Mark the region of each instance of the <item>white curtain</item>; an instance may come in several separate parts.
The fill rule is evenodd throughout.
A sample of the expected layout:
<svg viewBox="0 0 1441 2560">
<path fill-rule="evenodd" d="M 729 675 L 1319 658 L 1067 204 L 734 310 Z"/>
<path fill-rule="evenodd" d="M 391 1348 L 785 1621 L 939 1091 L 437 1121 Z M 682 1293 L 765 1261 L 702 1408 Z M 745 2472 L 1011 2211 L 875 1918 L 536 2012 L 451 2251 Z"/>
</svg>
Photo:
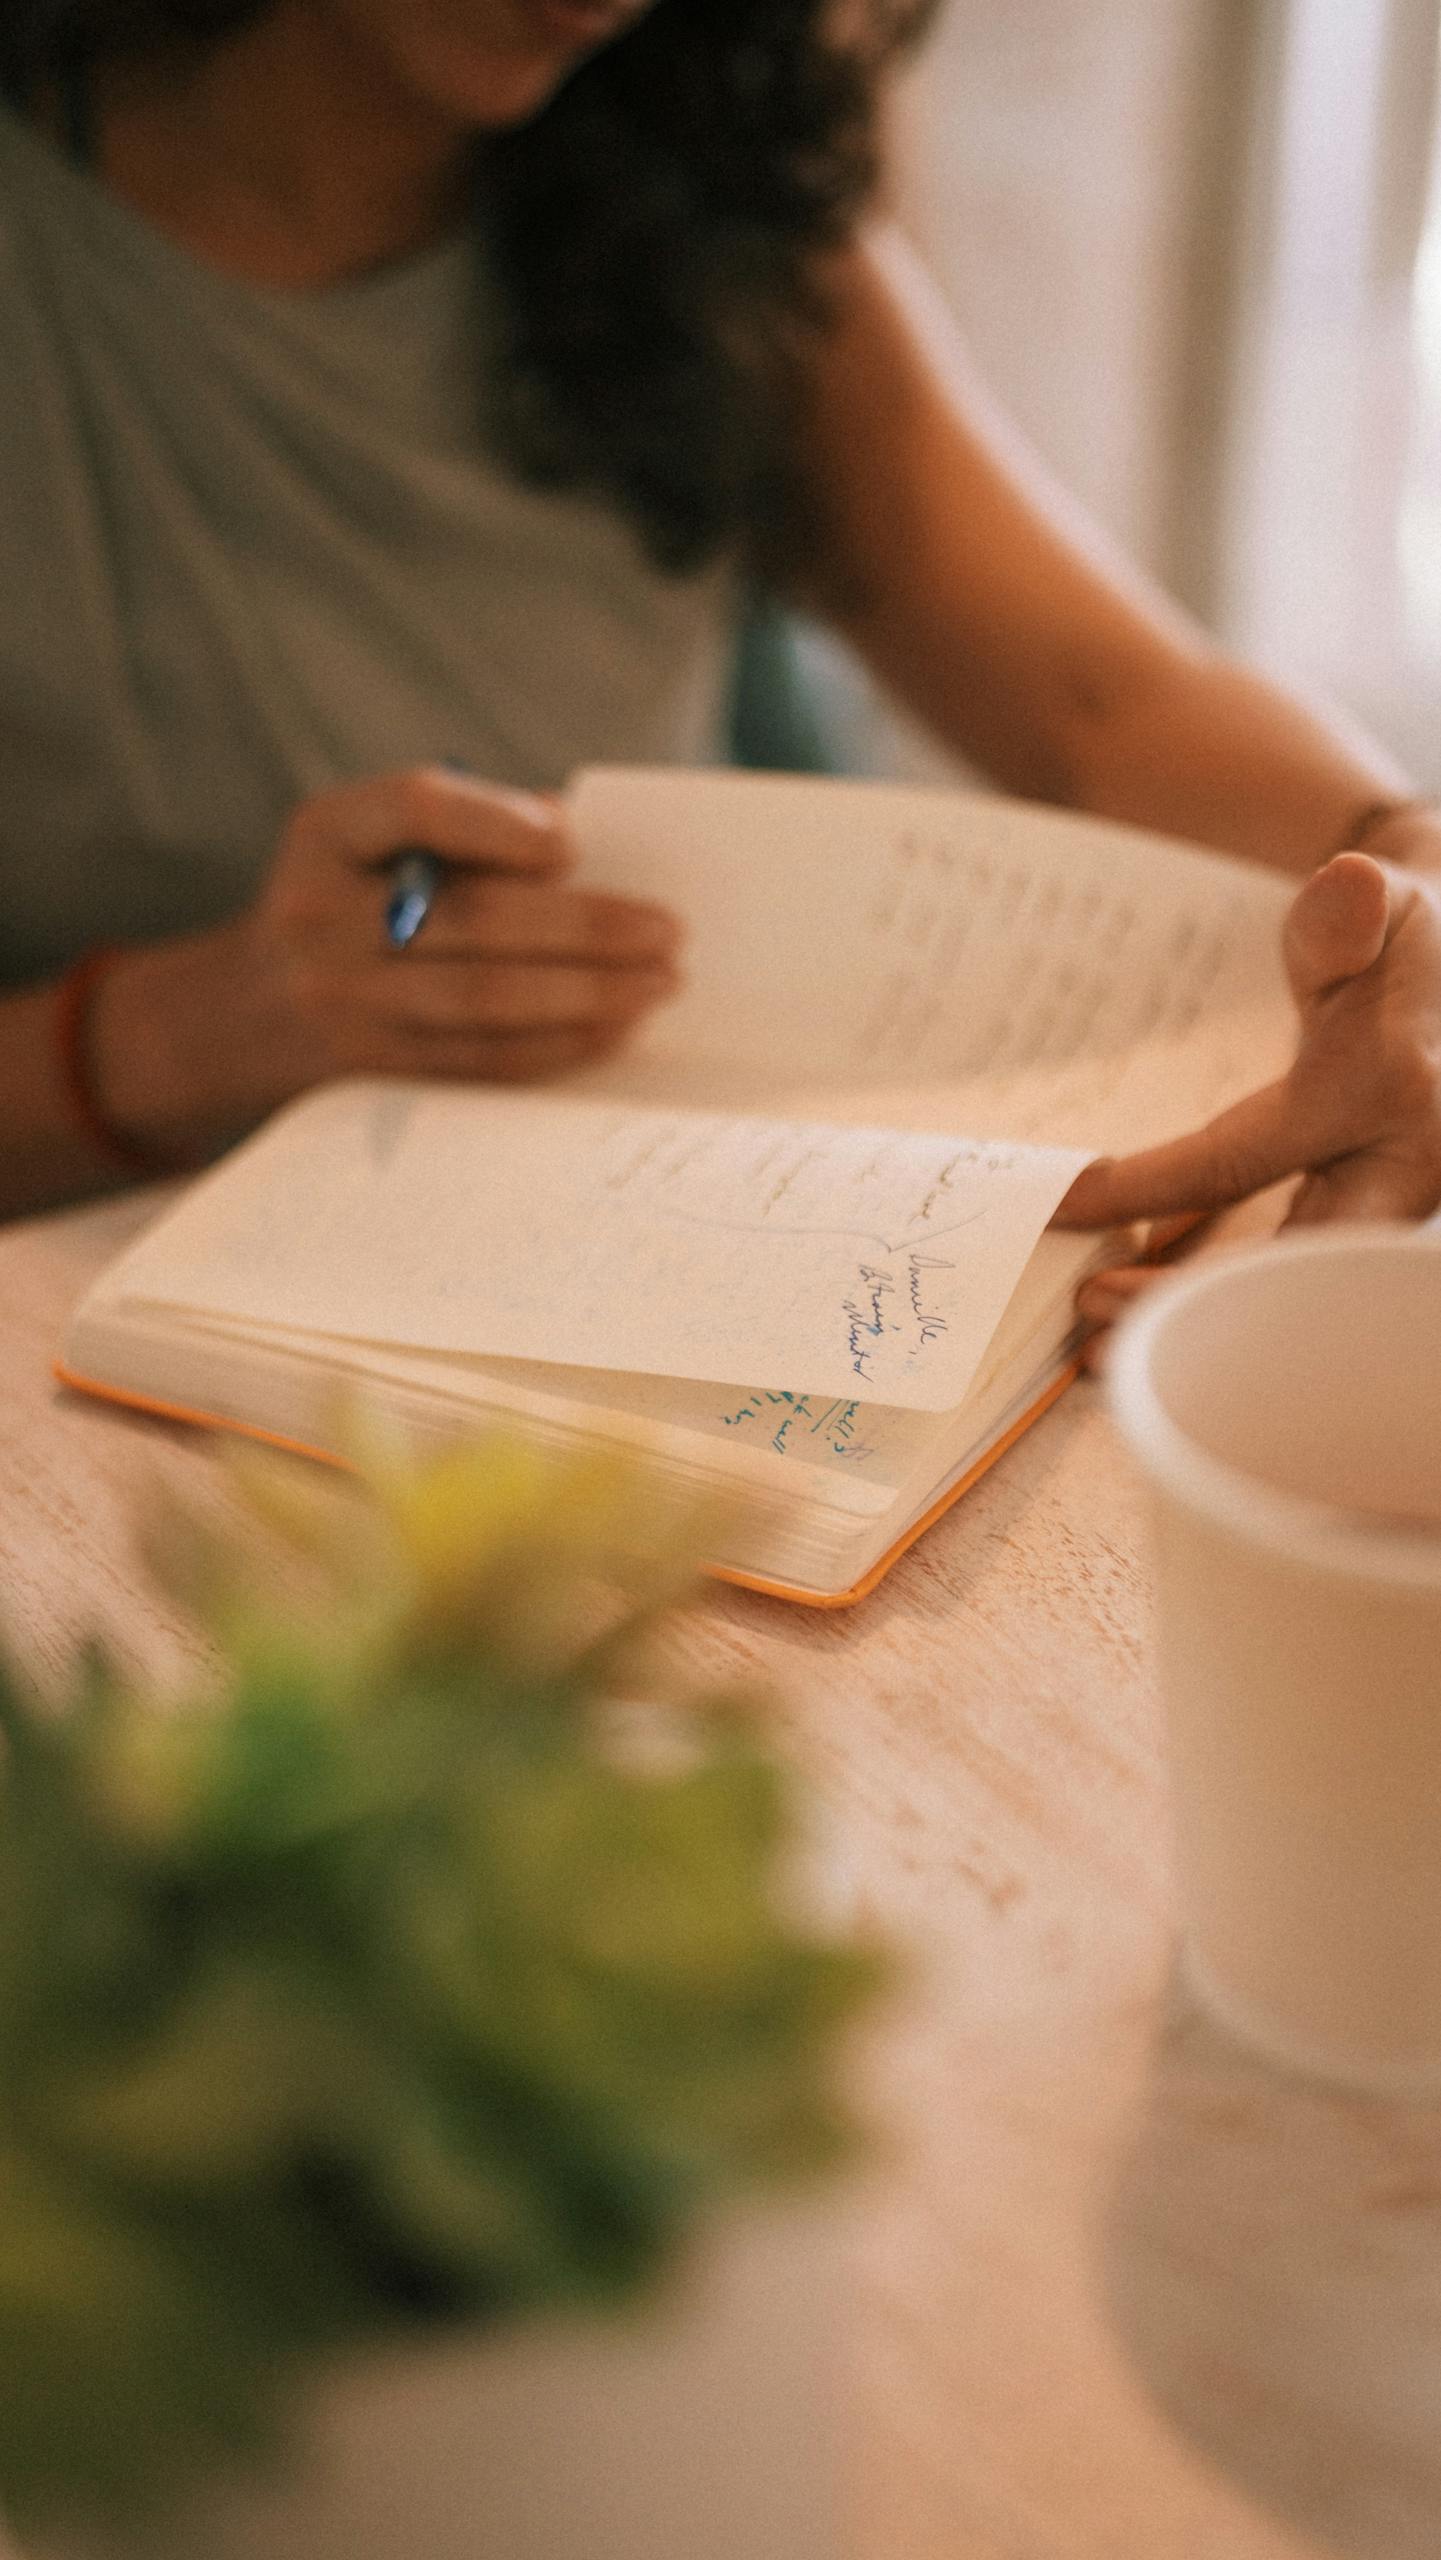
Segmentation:
<svg viewBox="0 0 1441 2560">
<path fill-rule="evenodd" d="M 945 0 L 933 37 L 902 98 L 897 133 L 900 206 L 993 389 L 1063 481 L 1145 565 L 1170 580 L 1188 584 L 1190 529 L 1175 522 L 1179 447 L 1194 491 L 1193 303 L 1209 283 L 1205 242 L 1232 49 L 1230 17 L 1257 0 Z"/>
<path fill-rule="evenodd" d="M 1440 0 L 1255 0 L 1260 22 L 1252 61 L 1249 145 L 1243 156 L 1228 375 L 1227 424 L 1215 528 L 1214 616 L 1226 637 L 1285 673 L 1348 704 L 1393 742 L 1429 788 L 1441 785 L 1441 225 L 1433 200 Z"/>
<path fill-rule="evenodd" d="M 1396 746 L 1426 788 L 1441 789 L 1441 198 L 1434 186 L 1439 0 L 949 0 L 901 104 L 897 135 L 900 202 L 987 375 L 1046 457 L 1111 530 L 1232 644 L 1358 715 Z"/>
</svg>

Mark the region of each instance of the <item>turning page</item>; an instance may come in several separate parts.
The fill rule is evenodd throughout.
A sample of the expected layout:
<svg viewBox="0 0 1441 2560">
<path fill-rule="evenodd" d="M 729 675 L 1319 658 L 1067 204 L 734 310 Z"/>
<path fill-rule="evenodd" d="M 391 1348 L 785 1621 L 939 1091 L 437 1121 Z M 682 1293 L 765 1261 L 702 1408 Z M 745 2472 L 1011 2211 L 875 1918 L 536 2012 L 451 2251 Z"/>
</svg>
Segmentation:
<svg viewBox="0 0 1441 2560">
<path fill-rule="evenodd" d="M 960 1404 L 1046 1223 L 1085 1159 L 1082 1152 L 695 1112 L 657 1111 L 447 1085 L 375 1082 L 330 1087 L 290 1108 L 146 1235 L 114 1273 L 111 1287 L 128 1299 L 260 1327 L 368 1343 L 723 1382 L 755 1376 L 791 1391 L 938 1413 Z"/>
<path fill-rule="evenodd" d="M 569 795 L 584 882 L 672 904 L 687 923 L 686 990 L 657 1017 L 633 1058 L 596 1074 L 605 1091 L 772 1103 L 802 1113 L 1122 1151 L 1178 1134 L 1278 1070 L 1288 1054 L 1293 1023 L 1280 960 L 1280 925 L 1295 886 L 1257 867 L 1125 827 L 981 795 L 887 784 L 619 769 L 583 773 Z"/>
</svg>

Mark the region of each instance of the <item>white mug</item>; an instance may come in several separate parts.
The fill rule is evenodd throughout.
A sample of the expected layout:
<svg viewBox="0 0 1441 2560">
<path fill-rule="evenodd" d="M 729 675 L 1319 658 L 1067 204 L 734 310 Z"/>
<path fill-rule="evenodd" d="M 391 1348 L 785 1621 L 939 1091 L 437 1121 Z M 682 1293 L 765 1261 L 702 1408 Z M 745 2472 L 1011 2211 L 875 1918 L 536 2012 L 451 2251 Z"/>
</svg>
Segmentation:
<svg viewBox="0 0 1441 2560">
<path fill-rule="evenodd" d="M 1198 1994 L 1230 2029 L 1289 2065 L 1377 2092 L 1441 2092 L 1441 1234 L 1419 1229 L 1310 1229 L 1191 1268 L 1157 1288 L 1120 1329 L 1111 1362 L 1112 1411 L 1151 1488 L 1160 1670 L 1168 1724 L 1186 1967 Z"/>
</svg>

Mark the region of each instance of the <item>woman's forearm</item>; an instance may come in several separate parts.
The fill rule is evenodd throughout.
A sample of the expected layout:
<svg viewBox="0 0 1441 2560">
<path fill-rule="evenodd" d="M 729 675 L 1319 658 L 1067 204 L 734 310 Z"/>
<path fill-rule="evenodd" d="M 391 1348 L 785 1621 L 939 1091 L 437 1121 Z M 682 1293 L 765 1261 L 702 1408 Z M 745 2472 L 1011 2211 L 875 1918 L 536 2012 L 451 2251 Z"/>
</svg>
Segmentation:
<svg viewBox="0 0 1441 2560">
<path fill-rule="evenodd" d="M 11 1217 L 112 1187 L 119 1177 L 101 1162 L 76 1118 L 62 1075 L 56 1029 L 57 991 L 47 986 L 0 998 L 0 1218 Z"/>
<path fill-rule="evenodd" d="M 942 740 L 1015 792 L 1158 828 L 1305 873 L 1343 845 L 1350 822 L 1370 805 L 1408 794 L 1407 779 L 1382 750 L 1224 657 L 1195 625 L 1105 544 L 1026 451 L 973 376 L 948 315 L 902 241 L 884 234 L 856 249 L 838 273 L 835 326 L 818 359 L 807 424 L 818 524 L 809 600 L 843 631 L 887 686 Z"/>
<path fill-rule="evenodd" d="M 105 1124 L 158 1166 L 186 1171 L 205 1162 L 308 1080 L 292 1029 L 251 958 L 246 926 L 240 924 L 125 952 L 97 983 L 80 1033 L 86 1082 Z M 118 1155 L 100 1146 L 77 1110 L 62 1055 L 60 988 L 55 983 L 0 998 L 0 1217 L 9 1217 L 94 1195 L 137 1177 Z"/>
<path fill-rule="evenodd" d="M 1254 673 L 1207 649 L 1188 651 L 1156 645 L 1142 662 L 1101 664 L 1089 694 L 1060 726 L 1069 805 L 1169 832 L 1304 876 L 1350 843 L 1357 823 L 1410 796 L 1413 785 L 1380 747 L 1308 707 Z"/>
</svg>

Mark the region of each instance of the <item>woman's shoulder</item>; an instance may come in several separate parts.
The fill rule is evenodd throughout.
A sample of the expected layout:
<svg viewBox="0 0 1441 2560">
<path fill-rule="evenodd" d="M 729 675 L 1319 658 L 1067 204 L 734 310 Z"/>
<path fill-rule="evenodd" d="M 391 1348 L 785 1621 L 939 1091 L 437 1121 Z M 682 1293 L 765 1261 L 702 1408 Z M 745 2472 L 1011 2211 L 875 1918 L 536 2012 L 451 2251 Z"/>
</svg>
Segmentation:
<svg viewBox="0 0 1441 2560">
<path fill-rule="evenodd" d="M 89 219 L 85 203 L 89 181 L 72 164 L 44 118 L 27 102 L 22 103 L 12 91 L 0 91 L 0 302 L 23 301 L 37 326 L 47 329 L 54 319 L 55 275 L 87 234 Z"/>
<path fill-rule="evenodd" d="M 22 92 L 14 81 L 0 77 L 0 228 L 12 228 L 5 218 L 31 197 L 40 197 L 66 187 L 75 177 L 64 143 L 63 112 L 58 100 L 33 92 Z"/>
<path fill-rule="evenodd" d="M 0 384 L 0 415 L 7 457 L 19 441 L 32 442 L 36 431 L 29 410 L 30 379 L 36 367 L 48 367 L 66 325 L 63 315 L 70 298 L 64 287 L 67 255 L 76 237 L 75 218 L 64 197 L 73 176 L 60 154 L 10 97 L 0 97 Z"/>
<path fill-rule="evenodd" d="M 24 227 L 24 207 L 33 187 L 23 119 L 7 97 L 0 95 L 0 291 L 4 290 L 14 268 Z"/>
<path fill-rule="evenodd" d="M 53 149 L 12 87 L 0 85 L 0 244 L 12 243 L 19 233 L 24 203 L 41 189 L 46 161 L 53 156 Z"/>
</svg>

